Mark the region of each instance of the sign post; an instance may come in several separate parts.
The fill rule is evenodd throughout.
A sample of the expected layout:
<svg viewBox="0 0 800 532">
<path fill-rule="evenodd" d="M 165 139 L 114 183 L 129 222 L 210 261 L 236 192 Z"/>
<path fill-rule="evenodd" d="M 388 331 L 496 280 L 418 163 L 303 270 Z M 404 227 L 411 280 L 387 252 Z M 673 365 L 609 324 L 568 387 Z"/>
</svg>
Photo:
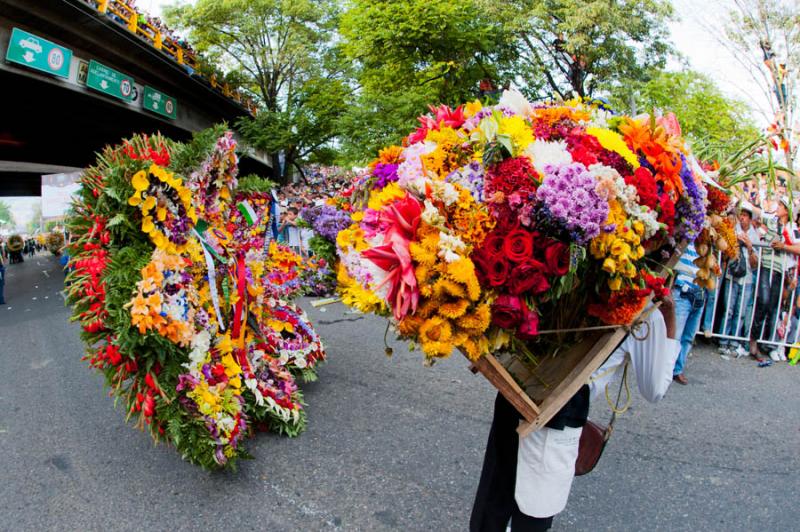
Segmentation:
<svg viewBox="0 0 800 532">
<path fill-rule="evenodd" d="M 43 38 L 27 32 L 18 28 L 13 28 L 6 55 L 6 61 L 15 63 L 59 77 L 68 78 L 70 65 L 72 57 L 72 51 Z"/>
<path fill-rule="evenodd" d="M 127 102 L 132 102 L 134 95 L 134 79 L 129 76 L 104 65 L 92 59 L 89 63 L 86 85 L 90 88 L 100 92 Z"/>
<path fill-rule="evenodd" d="M 148 111 L 161 115 L 174 120 L 177 114 L 177 104 L 176 99 L 145 85 L 143 93 L 143 108 Z"/>
</svg>

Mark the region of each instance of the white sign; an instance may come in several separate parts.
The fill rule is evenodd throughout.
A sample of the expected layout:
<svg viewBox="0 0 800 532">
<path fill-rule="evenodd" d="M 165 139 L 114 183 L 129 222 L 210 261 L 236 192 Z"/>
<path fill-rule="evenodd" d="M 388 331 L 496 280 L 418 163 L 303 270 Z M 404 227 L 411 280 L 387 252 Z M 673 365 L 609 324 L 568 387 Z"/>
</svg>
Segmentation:
<svg viewBox="0 0 800 532">
<path fill-rule="evenodd" d="M 73 195 L 80 189 L 80 184 L 77 182 L 81 172 L 72 172 L 74 173 L 51 174 L 42 176 L 41 194 L 42 216 L 46 218 L 62 216 L 66 213 L 70 206 Z"/>
</svg>

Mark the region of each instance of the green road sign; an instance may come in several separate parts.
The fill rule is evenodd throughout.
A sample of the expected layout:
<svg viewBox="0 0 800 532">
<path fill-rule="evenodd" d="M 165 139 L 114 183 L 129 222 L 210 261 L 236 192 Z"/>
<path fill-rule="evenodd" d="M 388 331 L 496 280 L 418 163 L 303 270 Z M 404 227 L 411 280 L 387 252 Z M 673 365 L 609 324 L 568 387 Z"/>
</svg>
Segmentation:
<svg viewBox="0 0 800 532">
<path fill-rule="evenodd" d="M 89 65 L 86 83 L 87 87 L 103 93 L 128 102 L 132 101 L 134 93 L 134 78 L 110 68 L 94 60 L 90 60 Z"/>
<path fill-rule="evenodd" d="M 61 77 L 68 78 L 72 53 L 70 49 L 55 44 L 43 38 L 17 28 L 13 28 L 5 60 Z"/>
<path fill-rule="evenodd" d="M 143 109 L 156 113 L 174 120 L 177 113 L 177 104 L 176 99 L 167 95 L 146 85 L 143 92 Z"/>
</svg>

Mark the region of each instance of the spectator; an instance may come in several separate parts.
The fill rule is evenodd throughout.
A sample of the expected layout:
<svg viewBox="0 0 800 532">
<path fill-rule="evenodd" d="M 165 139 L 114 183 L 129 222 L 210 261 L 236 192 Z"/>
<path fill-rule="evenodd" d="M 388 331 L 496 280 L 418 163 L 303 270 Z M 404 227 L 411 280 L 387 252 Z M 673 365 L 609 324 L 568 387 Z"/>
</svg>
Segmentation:
<svg viewBox="0 0 800 532">
<path fill-rule="evenodd" d="M 675 303 L 676 337 L 680 342 L 681 348 L 673 370 L 673 379 L 680 384 L 685 385 L 689 383 L 685 373 L 686 358 L 693 345 L 694 338 L 698 330 L 705 302 L 705 290 L 693 282 L 699 268 L 692 262 L 699 256 L 696 251 L 694 245 L 690 244 L 680 259 L 675 269 L 677 274 L 673 290 L 673 298 Z"/>
<path fill-rule="evenodd" d="M 753 246 L 760 243 L 760 237 L 753 224 L 753 220 L 755 209 L 749 202 L 744 202 L 740 208 L 736 230 L 740 254 L 746 265 L 744 275 L 737 276 L 738 272 L 729 264 L 726 271 L 725 280 L 727 287 L 727 303 L 725 307 L 727 310 L 722 331 L 725 336 L 735 336 L 748 337 L 753 303 L 753 291 L 759 263 L 758 258 L 758 253 Z M 720 352 L 725 355 L 735 355 L 739 358 L 746 355 L 747 351 L 743 345 L 735 340 L 723 338 L 720 343 Z"/>
<path fill-rule="evenodd" d="M 750 332 L 750 355 L 761 364 L 767 362 L 762 358 L 763 340 L 771 340 L 774 336 L 779 304 L 784 286 L 784 275 L 796 265 L 796 256 L 800 254 L 800 242 L 796 235 L 796 227 L 789 219 L 790 202 L 787 197 L 782 197 L 777 206 L 776 215 L 764 215 L 762 240 L 773 249 L 762 254 L 761 273 L 756 291 L 756 305 L 753 326 Z M 762 345 L 758 345 L 761 339 Z"/>
</svg>

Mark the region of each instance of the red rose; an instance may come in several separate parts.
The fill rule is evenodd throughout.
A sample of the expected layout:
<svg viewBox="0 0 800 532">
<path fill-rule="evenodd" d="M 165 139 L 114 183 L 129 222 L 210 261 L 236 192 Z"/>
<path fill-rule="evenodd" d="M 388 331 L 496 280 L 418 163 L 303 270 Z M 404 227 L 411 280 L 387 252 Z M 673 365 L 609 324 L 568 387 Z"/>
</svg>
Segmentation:
<svg viewBox="0 0 800 532">
<path fill-rule="evenodd" d="M 534 259 L 530 259 L 516 266 L 509 276 L 509 291 L 513 294 L 518 295 L 529 291 L 534 294 L 539 294 L 549 289 L 550 285 L 544 274 L 545 265 Z"/>
<path fill-rule="evenodd" d="M 539 317 L 537 312 L 533 311 L 528 308 L 527 304 L 523 304 L 523 312 L 524 312 L 522 321 L 516 334 L 517 338 L 524 340 L 533 340 L 538 334 Z"/>
<path fill-rule="evenodd" d="M 561 242 L 553 241 L 545 250 L 545 261 L 547 272 L 554 275 L 561 276 L 565 275 L 569 271 L 570 265 L 570 250 L 569 246 Z"/>
<path fill-rule="evenodd" d="M 509 270 L 509 266 L 507 261 L 504 257 L 498 256 L 496 257 L 490 257 L 487 261 L 488 268 L 486 274 L 487 279 L 490 285 L 494 287 L 498 287 L 504 285 L 507 281 Z"/>
<path fill-rule="evenodd" d="M 516 229 L 508 233 L 505 238 L 503 249 L 507 257 L 512 261 L 518 263 L 524 262 L 532 256 L 533 248 L 533 240 L 530 233 L 522 229 Z"/>
<path fill-rule="evenodd" d="M 505 239 L 495 232 L 489 235 L 484 241 L 482 246 L 482 250 L 487 259 L 502 256 L 504 247 Z"/>
<path fill-rule="evenodd" d="M 492 324 L 505 329 L 514 329 L 522 322 L 524 315 L 524 308 L 526 306 L 519 297 L 511 295 L 503 294 L 497 298 L 492 306 Z"/>
</svg>

